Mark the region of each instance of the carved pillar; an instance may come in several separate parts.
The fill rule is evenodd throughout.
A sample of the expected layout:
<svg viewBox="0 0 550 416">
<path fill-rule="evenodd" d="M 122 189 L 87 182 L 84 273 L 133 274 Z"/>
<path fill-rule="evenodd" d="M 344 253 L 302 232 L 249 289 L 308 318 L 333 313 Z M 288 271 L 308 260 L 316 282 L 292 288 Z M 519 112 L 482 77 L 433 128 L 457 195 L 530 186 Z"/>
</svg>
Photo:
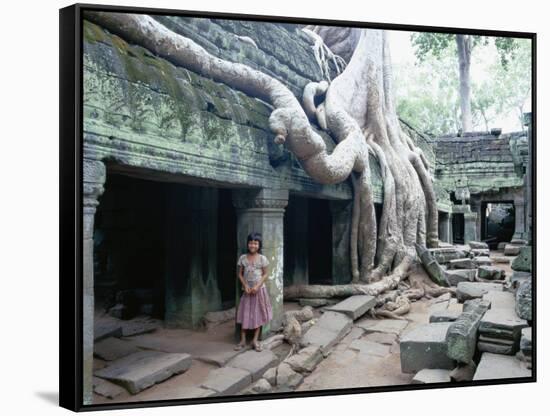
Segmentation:
<svg viewBox="0 0 550 416">
<path fill-rule="evenodd" d="M 236 253 L 235 262 L 239 256 L 247 251 L 247 237 L 250 232 L 255 231 L 262 234 L 262 253 L 269 259 L 267 286 L 273 311 L 273 319 L 269 324 L 262 327 L 261 338 L 265 338 L 271 330 L 276 331 L 282 324 L 283 306 L 283 279 L 284 249 L 283 221 L 285 208 L 288 203 L 288 190 L 283 190 L 263 188 L 264 189 L 249 189 L 233 191 L 233 201 L 237 215 L 237 237 L 238 253 Z M 236 300 L 237 309 L 241 294 L 241 288 L 239 283 L 237 287 Z"/>
<path fill-rule="evenodd" d="M 473 241 L 478 241 L 478 214 L 475 212 L 468 212 L 464 214 L 464 244 L 468 244 L 468 242 Z"/>
<path fill-rule="evenodd" d="M 167 327 L 178 328 L 200 328 L 202 318 L 206 312 L 221 309 L 221 295 L 217 280 L 217 234 L 218 190 L 214 188 L 177 186 L 168 196 L 166 230 L 166 264 L 165 299 L 165 323 Z"/>
<path fill-rule="evenodd" d="M 445 212 L 441 212 L 439 216 L 439 240 L 443 242 L 450 243 L 451 241 L 450 237 L 451 231 L 450 218 L 450 214 Z"/>
<path fill-rule="evenodd" d="M 350 258 L 350 223 L 353 201 L 330 201 L 330 209 L 332 217 L 332 268 L 333 284 L 346 284 L 352 281 Z"/>
<path fill-rule="evenodd" d="M 531 245 L 532 243 L 532 174 L 532 160 L 533 156 L 532 151 L 532 115 L 529 111 L 529 113 L 524 113 L 524 123 L 528 128 L 528 132 L 527 136 L 528 142 L 528 150 L 529 154 L 525 177 L 526 191 L 525 193 L 526 197 L 526 207 L 525 211 L 526 223 L 526 238 Z"/>
<path fill-rule="evenodd" d="M 99 200 L 104 190 L 103 186 L 106 180 L 106 168 L 102 161 L 83 159 L 83 244 L 82 248 L 83 252 L 83 280 L 82 284 L 83 298 L 83 337 L 82 341 L 83 349 L 83 400 L 84 404 L 92 404 L 93 385 L 92 383 L 93 371 L 94 327 L 94 269 L 93 254 L 94 246 L 93 241 L 94 219 Z"/>
<path fill-rule="evenodd" d="M 515 231 L 512 239 L 526 239 L 527 237 L 525 222 L 525 202 L 522 194 L 521 197 L 514 200 L 515 216 Z"/>
</svg>

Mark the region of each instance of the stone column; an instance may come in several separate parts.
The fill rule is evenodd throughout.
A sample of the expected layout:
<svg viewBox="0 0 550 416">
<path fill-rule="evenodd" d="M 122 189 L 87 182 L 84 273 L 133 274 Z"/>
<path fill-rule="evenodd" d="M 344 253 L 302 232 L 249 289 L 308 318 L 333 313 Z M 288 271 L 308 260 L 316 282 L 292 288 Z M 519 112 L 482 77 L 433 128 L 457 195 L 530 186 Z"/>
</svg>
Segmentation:
<svg viewBox="0 0 550 416">
<path fill-rule="evenodd" d="M 454 239 L 453 218 L 453 215 L 450 211 L 448 214 L 448 242 L 453 245 Z"/>
<path fill-rule="evenodd" d="M 350 226 L 353 201 L 347 200 L 345 201 L 329 201 L 330 209 L 332 217 L 332 268 L 333 284 L 346 284 L 352 281 L 350 258 Z"/>
<path fill-rule="evenodd" d="M 166 229 L 165 319 L 166 327 L 195 329 L 201 326 L 202 318 L 206 312 L 221 309 L 221 295 L 217 281 L 217 234 L 218 190 L 214 188 L 179 186 L 169 192 L 168 199 Z M 227 275 L 222 278 L 233 278 Z"/>
<path fill-rule="evenodd" d="M 92 404 L 93 383 L 92 385 L 93 370 L 94 328 L 94 269 L 93 254 L 94 246 L 93 242 L 94 222 L 95 213 L 99 202 L 99 198 L 102 194 L 104 190 L 103 186 L 106 180 L 106 169 L 104 164 L 97 160 L 83 159 L 83 248 L 83 279 L 82 284 L 83 306 L 83 337 L 82 341 L 83 351 L 83 400 L 84 404 Z"/>
<path fill-rule="evenodd" d="M 477 232 L 478 228 L 478 214 L 475 212 L 468 212 L 464 214 L 464 244 L 468 244 L 468 242 L 473 241 L 478 241 L 478 236 Z"/>
<path fill-rule="evenodd" d="M 526 239 L 527 237 L 526 229 L 525 224 L 525 202 L 523 197 L 514 199 L 515 217 L 515 231 L 512 239 Z"/>
<path fill-rule="evenodd" d="M 235 262 L 239 256 L 247 251 L 247 237 L 249 233 L 255 231 L 262 234 L 262 253 L 269 259 L 267 286 L 273 311 L 273 319 L 269 324 L 262 327 L 261 338 L 264 339 L 270 332 L 278 329 L 282 325 L 283 305 L 283 298 L 284 228 L 283 220 L 285 208 L 288 203 L 288 190 L 261 188 L 263 189 L 241 189 L 233 191 L 233 201 L 237 215 L 237 237 L 238 253 L 236 253 Z M 237 309 L 241 294 L 241 286 L 237 283 L 236 304 Z"/>
<path fill-rule="evenodd" d="M 443 242 L 449 242 L 449 217 L 448 213 L 443 212 L 442 211 L 440 216 L 439 214 L 439 240 Z"/>
</svg>

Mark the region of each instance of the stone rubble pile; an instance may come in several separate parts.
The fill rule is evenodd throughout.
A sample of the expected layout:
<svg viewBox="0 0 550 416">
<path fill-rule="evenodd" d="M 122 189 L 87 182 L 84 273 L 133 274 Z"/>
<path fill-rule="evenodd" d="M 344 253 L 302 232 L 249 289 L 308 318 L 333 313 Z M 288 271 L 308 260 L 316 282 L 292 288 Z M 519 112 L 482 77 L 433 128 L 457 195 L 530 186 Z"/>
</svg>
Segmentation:
<svg viewBox="0 0 550 416">
<path fill-rule="evenodd" d="M 481 242 L 471 242 L 466 246 L 454 246 L 428 250 L 430 255 L 424 255 L 421 259 L 428 274 L 435 280 L 444 277 L 449 287 L 455 287 L 456 302 L 452 308 L 435 300 L 430 308 L 429 323 L 409 330 L 402 335 L 400 346 L 402 372 L 415 374 L 412 383 L 427 383 L 519 377 L 530 377 L 532 351 L 530 322 L 532 318 L 531 249 L 524 240 L 514 240 L 508 244 L 498 245 L 505 255 L 492 257 L 486 244 Z M 513 272 L 509 276 L 500 265 L 511 264 Z M 462 306 L 461 310 L 455 306 Z"/>
</svg>

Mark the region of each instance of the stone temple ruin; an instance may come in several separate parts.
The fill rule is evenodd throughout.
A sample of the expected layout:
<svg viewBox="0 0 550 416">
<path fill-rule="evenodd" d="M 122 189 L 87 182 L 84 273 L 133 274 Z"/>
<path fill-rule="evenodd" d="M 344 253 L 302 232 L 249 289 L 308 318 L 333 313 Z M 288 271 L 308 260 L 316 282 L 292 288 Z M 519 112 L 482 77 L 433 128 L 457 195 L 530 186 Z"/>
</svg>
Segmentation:
<svg viewBox="0 0 550 416">
<path fill-rule="evenodd" d="M 289 151 L 274 142 L 267 122 L 272 109 L 264 102 L 177 66 L 85 20 L 83 29 L 84 107 L 84 380 L 86 401 L 92 402 L 92 393 L 115 398 L 121 385 L 133 395 L 165 379 L 155 378 L 153 370 L 142 376 L 124 375 L 130 365 L 167 369 L 166 376 L 184 373 L 204 351 L 169 350 L 129 343 L 130 337 L 159 328 L 201 330 L 211 322 L 231 320 L 240 294 L 236 279 L 236 258 L 246 250 L 246 235 L 254 229 L 265 236 L 263 252 L 270 261 L 269 289 L 274 318 L 261 334 L 266 343 L 290 317 L 285 308 L 284 287 L 300 284 L 336 285 L 350 283 L 349 244 L 352 184 L 322 185 L 312 180 Z M 429 321 L 407 327 L 407 320 L 365 318 L 376 303 L 372 296 L 354 296 L 337 303 L 331 299 L 301 299 L 294 315 L 304 334 L 293 346 L 295 353 L 285 360 L 270 350 L 211 355 L 208 359 L 218 366 L 202 384 L 186 388 L 187 397 L 291 390 L 322 387 L 305 378 L 332 356 L 353 351 L 368 358 L 399 354 L 400 371 L 415 377 L 405 382 L 437 382 L 530 376 L 531 338 L 531 238 L 530 119 L 526 117 L 526 131 L 514 133 L 468 133 L 458 137 L 427 137 L 402 121 L 402 126 L 424 152 L 430 164 L 437 197 L 440 247 L 425 254 L 434 267 L 425 267 L 454 290 L 429 301 Z M 323 80 L 323 72 L 311 51 L 311 40 L 289 25 L 157 16 L 168 28 L 195 41 L 214 55 L 257 68 L 282 81 L 299 98 L 307 82 Z M 380 168 L 373 158 L 371 165 L 376 211 L 379 220 L 383 195 Z M 335 147 L 330 137 L 319 130 L 330 150 Z M 100 368 L 94 365 L 94 354 L 108 363 Z"/>
</svg>

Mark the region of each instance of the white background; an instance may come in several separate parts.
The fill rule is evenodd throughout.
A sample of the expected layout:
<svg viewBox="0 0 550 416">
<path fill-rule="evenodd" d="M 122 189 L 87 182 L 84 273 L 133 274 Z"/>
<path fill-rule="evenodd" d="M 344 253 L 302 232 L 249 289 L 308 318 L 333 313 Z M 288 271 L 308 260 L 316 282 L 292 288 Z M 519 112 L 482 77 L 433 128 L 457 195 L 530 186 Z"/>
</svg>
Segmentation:
<svg viewBox="0 0 550 416">
<path fill-rule="evenodd" d="M 57 406 L 58 388 L 58 8 L 71 4 L 63 1 L 13 1 L 2 4 L 0 64 L 1 77 L 0 100 L 2 119 L 0 131 L 1 185 L 0 223 L 1 247 L 0 253 L 1 303 L 0 408 L 3 414 L 61 414 L 69 412 Z M 549 14 L 542 1 L 419 1 L 349 1 L 321 2 L 238 0 L 227 2 L 213 0 L 157 1 L 118 1 L 122 5 L 287 16 L 533 32 L 538 32 L 538 208 L 539 263 L 545 260 L 549 246 L 547 241 L 549 200 L 546 190 L 549 160 L 547 123 L 549 88 Z M 524 415 L 534 411 L 536 406 L 545 404 L 549 390 L 546 324 L 548 288 L 545 266 L 539 266 L 538 284 L 539 382 L 529 384 L 351 395 L 190 406 L 109 411 L 117 414 L 180 415 L 248 414 L 277 415 L 299 412 L 307 414 L 426 415 L 461 415 L 475 414 Z"/>
</svg>

